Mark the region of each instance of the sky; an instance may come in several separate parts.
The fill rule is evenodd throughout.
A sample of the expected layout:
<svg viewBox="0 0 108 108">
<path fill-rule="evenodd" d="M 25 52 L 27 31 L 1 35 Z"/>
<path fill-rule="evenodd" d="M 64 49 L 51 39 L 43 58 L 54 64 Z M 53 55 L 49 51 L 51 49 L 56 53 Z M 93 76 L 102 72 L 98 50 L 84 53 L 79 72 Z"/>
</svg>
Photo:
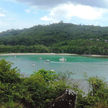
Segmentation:
<svg viewBox="0 0 108 108">
<path fill-rule="evenodd" d="M 65 22 L 66 23 L 70 23 L 86 25 L 106 26 L 108 26 L 108 0 L 0 0 L 0 32 L 3 31 L 13 29 L 17 29 L 28 28 L 39 24 L 44 25 L 53 23 L 57 23 L 61 21 Z"/>
</svg>

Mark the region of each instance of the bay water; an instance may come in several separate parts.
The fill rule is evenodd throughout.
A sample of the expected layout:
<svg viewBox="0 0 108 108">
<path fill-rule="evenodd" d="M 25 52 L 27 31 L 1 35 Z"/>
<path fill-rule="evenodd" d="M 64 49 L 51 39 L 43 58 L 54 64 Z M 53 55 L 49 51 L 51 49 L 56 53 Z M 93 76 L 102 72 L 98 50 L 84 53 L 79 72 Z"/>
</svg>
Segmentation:
<svg viewBox="0 0 108 108">
<path fill-rule="evenodd" d="M 75 79 L 84 79 L 86 77 L 90 77 L 97 76 L 103 78 L 108 81 L 108 58 L 98 58 L 90 57 L 78 56 L 74 56 L 52 55 L 17 55 L 13 56 L 8 55 L 10 56 L 0 56 L 0 59 L 4 59 L 13 63 L 13 67 L 17 67 L 20 70 L 21 74 L 25 74 L 23 75 L 27 76 L 31 75 L 34 71 L 37 71 L 41 69 L 50 70 L 57 72 L 64 72 L 64 73 L 68 72 L 72 72 L 72 78 Z"/>
</svg>

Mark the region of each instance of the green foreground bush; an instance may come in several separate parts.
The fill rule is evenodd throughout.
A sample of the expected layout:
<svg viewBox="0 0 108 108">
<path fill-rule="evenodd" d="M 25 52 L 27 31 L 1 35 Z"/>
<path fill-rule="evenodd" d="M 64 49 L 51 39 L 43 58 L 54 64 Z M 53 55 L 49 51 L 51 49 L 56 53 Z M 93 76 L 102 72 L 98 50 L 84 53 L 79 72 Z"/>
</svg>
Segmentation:
<svg viewBox="0 0 108 108">
<path fill-rule="evenodd" d="M 108 108 L 108 87 L 107 83 L 97 77 L 93 77 L 88 79 L 89 85 L 90 85 L 90 89 L 87 95 L 84 95 L 84 92 L 77 87 L 79 86 L 68 86 L 68 82 L 67 84 L 66 80 L 62 80 L 62 75 L 60 79 L 60 73 L 59 75 L 54 72 L 50 71 L 42 70 L 37 71 L 39 72 L 34 72 L 31 76 L 27 77 L 23 77 L 19 72 L 17 68 L 12 68 L 12 64 L 11 63 L 4 60 L 0 60 L 0 108 L 48 108 L 49 103 L 52 102 L 55 98 L 59 96 L 63 93 L 65 89 L 69 88 L 74 90 L 77 94 L 77 102 L 76 107 L 79 108 Z"/>
<path fill-rule="evenodd" d="M 1 108 L 17 108 L 18 105 L 18 108 L 23 108 L 21 107 L 28 108 L 42 108 L 47 107 L 48 103 L 49 103 L 53 100 L 58 96 L 62 94 L 62 93 L 67 87 L 65 82 L 59 79 L 58 81 L 58 75 L 54 72 L 50 71 L 40 70 L 39 71 L 32 74 L 32 75 L 28 77 L 24 77 L 19 74 L 19 72 L 17 68 L 12 68 L 12 64 L 11 63 L 4 60 L 1 60 L 0 63 L 0 103 Z"/>
</svg>

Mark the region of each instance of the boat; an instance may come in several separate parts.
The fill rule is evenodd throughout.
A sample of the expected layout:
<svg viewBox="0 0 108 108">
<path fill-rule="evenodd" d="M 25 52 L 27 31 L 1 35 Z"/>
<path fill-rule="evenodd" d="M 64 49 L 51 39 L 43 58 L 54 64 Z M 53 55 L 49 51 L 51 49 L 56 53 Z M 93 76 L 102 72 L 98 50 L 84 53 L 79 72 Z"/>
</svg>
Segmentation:
<svg viewBox="0 0 108 108">
<path fill-rule="evenodd" d="M 50 62 L 50 60 L 48 59 L 46 60 L 44 61 L 46 62 Z"/>
<path fill-rule="evenodd" d="M 39 59 L 42 60 L 41 56 Z"/>
<path fill-rule="evenodd" d="M 61 62 L 65 62 L 67 60 L 63 57 L 58 60 Z"/>
<path fill-rule="evenodd" d="M 54 72 L 54 70 L 52 68 L 50 71 Z"/>
<path fill-rule="evenodd" d="M 37 65 L 34 63 L 31 65 L 34 67 Z"/>
</svg>

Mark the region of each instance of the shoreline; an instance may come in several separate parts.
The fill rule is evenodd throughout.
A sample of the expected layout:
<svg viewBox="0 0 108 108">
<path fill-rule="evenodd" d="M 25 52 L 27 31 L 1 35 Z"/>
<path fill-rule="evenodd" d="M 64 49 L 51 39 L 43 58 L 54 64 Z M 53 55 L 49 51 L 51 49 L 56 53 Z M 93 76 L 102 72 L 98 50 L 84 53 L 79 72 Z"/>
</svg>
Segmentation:
<svg viewBox="0 0 108 108">
<path fill-rule="evenodd" d="M 73 55 L 71 56 L 76 56 L 80 55 L 79 56 L 92 57 L 108 57 L 108 55 L 94 55 L 96 54 L 91 55 L 87 55 L 81 54 L 83 55 L 79 54 L 74 54 L 64 53 L 1 53 L 0 56 L 9 56 L 22 55 L 62 55 L 66 56 L 71 55 L 69 56 Z"/>
<path fill-rule="evenodd" d="M 16 55 L 77 55 L 79 54 L 75 54 L 63 53 L 1 53 L 0 56 L 9 56 L 13 55 L 11 56 Z"/>
</svg>

